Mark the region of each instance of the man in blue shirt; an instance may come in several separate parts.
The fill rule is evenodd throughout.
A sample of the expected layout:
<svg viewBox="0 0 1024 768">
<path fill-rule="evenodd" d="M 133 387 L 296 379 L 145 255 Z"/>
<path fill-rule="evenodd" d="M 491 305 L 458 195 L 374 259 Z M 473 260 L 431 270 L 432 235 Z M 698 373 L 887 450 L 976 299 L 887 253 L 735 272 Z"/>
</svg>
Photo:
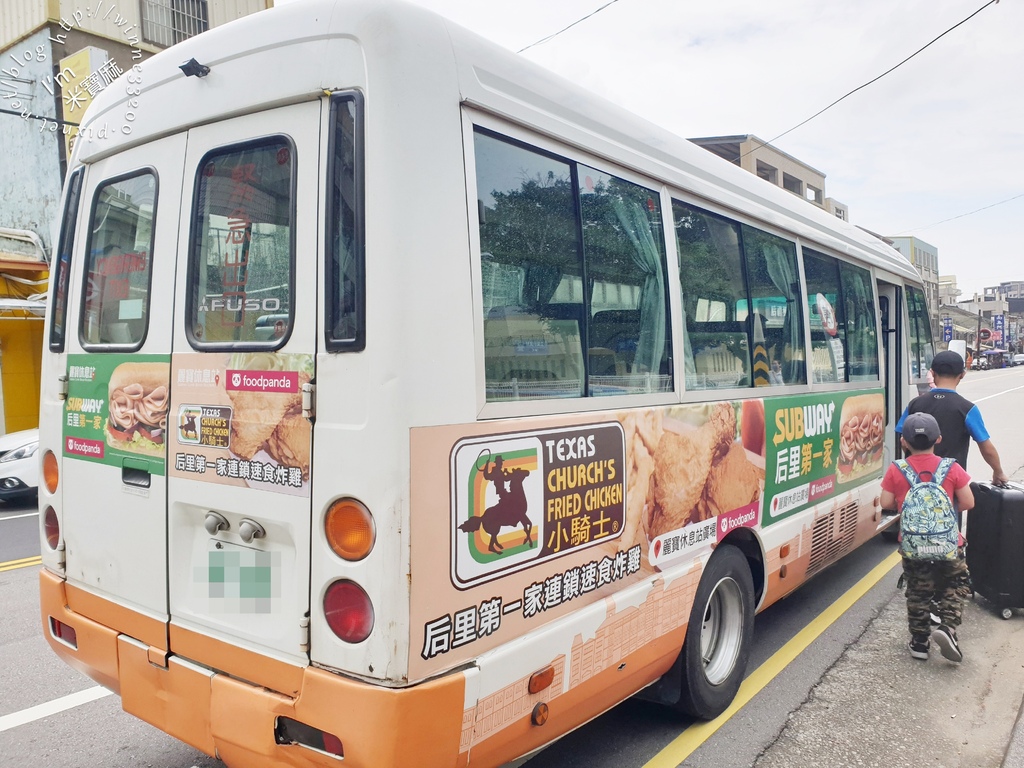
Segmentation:
<svg viewBox="0 0 1024 768">
<path fill-rule="evenodd" d="M 957 392 L 956 387 L 965 375 L 964 359 L 954 351 L 942 351 L 934 356 L 931 366 L 935 388 L 911 401 L 895 428 L 896 433 L 902 433 L 903 422 L 910 413 L 924 412 L 932 415 L 938 421 L 942 440 L 934 446 L 936 455 L 955 458 L 963 468 L 967 469 L 967 460 L 971 437 L 977 442 L 982 457 L 993 471 L 993 484 L 1004 485 L 1009 480 L 1002 468 L 999 456 L 987 430 L 978 407 Z"/>
</svg>

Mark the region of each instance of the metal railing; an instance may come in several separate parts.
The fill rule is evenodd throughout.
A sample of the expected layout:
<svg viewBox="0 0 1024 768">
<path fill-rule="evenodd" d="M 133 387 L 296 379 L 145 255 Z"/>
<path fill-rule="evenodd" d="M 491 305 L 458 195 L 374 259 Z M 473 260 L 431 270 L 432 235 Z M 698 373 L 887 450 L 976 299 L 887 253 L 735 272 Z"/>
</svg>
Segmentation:
<svg viewBox="0 0 1024 768">
<path fill-rule="evenodd" d="M 143 36 L 146 41 L 158 45 L 167 47 L 199 34 L 209 28 L 209 20 L 207 0 L 140 0 L 143 24 Z"/>
</svg>

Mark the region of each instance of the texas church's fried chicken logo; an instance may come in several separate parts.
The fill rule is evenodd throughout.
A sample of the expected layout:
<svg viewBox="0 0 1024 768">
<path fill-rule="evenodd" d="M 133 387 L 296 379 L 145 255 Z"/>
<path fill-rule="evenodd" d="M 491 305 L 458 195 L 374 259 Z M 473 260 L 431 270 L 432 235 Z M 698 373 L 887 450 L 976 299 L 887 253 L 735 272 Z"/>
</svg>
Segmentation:
<svg viewBox="0 0 1024 768">
<path fill-rule="evenodd" d="M 459 526 L 459 530 L 472 534 L 482 528 L 489 536 L 488 551 L 501 555 L 504 549 L 498 539 L 501 527 L 522 525 L 525 535 L 524 543 L 534 548 L 535 544 L 532 535 L 533 524 L 527 514 L 528 500 L 522 485 L 531 472 L 523 468 L 505 469 L 503 456 L 495 455 L 493 461 L 485 460 L 482 470 L 478 467 L 485 479 L 493 483 L 498 496 L 498 502 L 484 510 L 483 514 L 471 517 Z"/>
</svg>

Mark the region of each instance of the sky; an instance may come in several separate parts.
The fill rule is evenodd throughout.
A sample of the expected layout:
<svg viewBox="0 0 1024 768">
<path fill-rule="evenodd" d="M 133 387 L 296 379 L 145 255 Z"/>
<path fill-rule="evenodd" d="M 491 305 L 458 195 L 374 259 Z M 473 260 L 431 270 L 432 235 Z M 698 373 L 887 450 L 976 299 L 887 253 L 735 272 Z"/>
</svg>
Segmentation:
<svg viewBox="0 0 1024 768">
<path fill-rule="evenodd" d="M 913 236 L 938 249 L 940 275 L 956 275 L 962 300 L 1002 281 L 1024 280 L 1024 250 L 1021 232 L 1024 216 L 1024 0 L 997 0 L 906 63 L 772 144 L 826 175 L 826 195 L 848 205 L 851 222 L 886 236 Z M 768 142 L 886 71 L 987 4 L 990 0 L 865 0 L 845 4 L 815 0 L 616 0 L 598 13 L 521 55 L 684 137 L 751 134 Z M 516 52 L 603 7 L 609 0 L 411 0 Z M 277 5 L 306 0 L 276 0 Z"/>
</svg>

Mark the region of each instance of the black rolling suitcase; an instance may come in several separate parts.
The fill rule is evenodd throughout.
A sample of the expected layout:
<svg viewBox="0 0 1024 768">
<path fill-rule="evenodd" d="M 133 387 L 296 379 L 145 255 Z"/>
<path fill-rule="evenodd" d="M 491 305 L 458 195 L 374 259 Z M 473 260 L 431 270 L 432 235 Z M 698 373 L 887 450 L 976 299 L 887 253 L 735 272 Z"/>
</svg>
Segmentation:
<svg viewBox="0 0 1024 768">
<path fill-rule="evenodd" d="M 974 591 L 996 605 L 1004 619 L 1012 617 L 1012 608 L 1024 608 L 1024 485 L 1012 482 L 1006 487 L 999 487 L 986 483 L 971 483 L 976 504 L 967 517 L 966 535 L 967 539 L 966 557 Z"/>
</svg>

